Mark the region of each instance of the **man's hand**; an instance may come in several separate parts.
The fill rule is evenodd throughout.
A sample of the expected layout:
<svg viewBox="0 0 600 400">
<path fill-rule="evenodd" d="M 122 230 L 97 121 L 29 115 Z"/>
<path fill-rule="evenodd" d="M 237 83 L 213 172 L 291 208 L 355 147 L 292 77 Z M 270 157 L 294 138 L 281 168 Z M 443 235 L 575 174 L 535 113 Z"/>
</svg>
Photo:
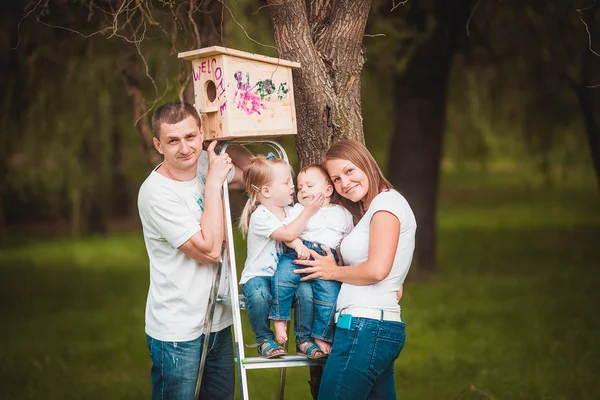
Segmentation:
<svg viewBox="0 0 600 400">
<path fill-rule="evenodd" d="M 213 185 L 220 188 L 227 177 L 232 167 L 232 162 L 227 152 L 217 156 L 214 150 L 217 143 L 217 140 L 211 142 L 207 149 L 209 160 L 206 186 Z"/>
</svg>

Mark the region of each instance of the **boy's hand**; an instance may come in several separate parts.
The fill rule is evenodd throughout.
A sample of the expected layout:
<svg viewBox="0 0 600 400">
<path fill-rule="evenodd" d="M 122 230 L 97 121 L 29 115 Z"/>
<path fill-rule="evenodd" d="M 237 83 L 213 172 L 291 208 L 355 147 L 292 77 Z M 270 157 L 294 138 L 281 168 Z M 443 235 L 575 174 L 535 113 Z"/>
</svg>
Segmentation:
<svg viewBox="0 0 600 400">
<path fill-rule="evenodd" d="M 399 303 L 401 299 L 403 294 L 403 286 L 402 284 L 398 292 L 397 293 L 397 299 Z"/>
<path fill-rule="evenodd" d="M 299 244 L 293 249 L 297 252 L 298 256 L 298 259 L 305 260 L 311 259 L 310 258 L 310 252 L 308 248 L 303 244 Z"/>
</svg>

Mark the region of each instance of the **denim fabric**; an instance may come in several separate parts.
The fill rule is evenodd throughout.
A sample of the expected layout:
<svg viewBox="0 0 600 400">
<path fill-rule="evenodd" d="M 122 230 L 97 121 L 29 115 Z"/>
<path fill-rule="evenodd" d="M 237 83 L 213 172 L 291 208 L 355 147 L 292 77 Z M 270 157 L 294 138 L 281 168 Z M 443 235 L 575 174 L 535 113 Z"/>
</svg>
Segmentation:
<svg viewBox="0 0 600 400">
<path fill-rule="evenodd" d="M 271 307 L 272 299 L 272 293 L 271 288 L 272 282 L 271 277 L 254 277 L 247 281 L 242 287 L 242 292 L 246 299 L 246 307 L 251 327 L 255 334 L 255 339 L 257 343 L 261 343 L 266 340 L 274 338 L 274 334 L 270 328 L 269 312 Z M 313 293 L 312 286 L 308 283 L 303 282 L 299 286 L 294 296 L 294 304 L 296 308 L 294 324 L 294 331 L 297 343 L 302 343 L 310 338 L 313 323 L 314 311 L 312 306 L 313 300 Z"/>
<path fill-rule="evenodd" d="M 303 268 L 303 266 L 297 265 L 292 262 L 298 257 L 296 251 L 286 247 L 285 251 L 280 257 L 277 269 L 272 279 L 273 300 L 269 317 L 274 320 L 289 320 L 291 311 L 292 299 L 303 275 L 293 273 L 294 269 Z M 311 336 L 329 342 L 333 341 L 334 325 L 334 318 L 336 301 L 341 285 L 338 281 L 328 281 L 316 279 L 308 282 L 312 285 L 314 304 L 314 319 Z M 326 254 L 319 243 L 303 241 L 304 245 L 322 255 Z M 331 249 L 336 261 L 338 261 L 338 256 L 335 249 Z M 308 303 L 302 308 L 309 308 Z"/>
<path fill-rule="evenodd" d="M 318 398 L 327 400 L 334 399 L 379 399 L 384 400 L 396 398 L 394 378 L 394 362 L 398 357 L 404 346 L 406 337 L 404 322 L 383 321 L 365 318 L 353 318 L 349 329 L 337 326 L 331 353 L 326 363 L 322 379 Z"/>
<path fill-rule="evenodd" d="M 195 391 L 204 335 L 195 340 L 182 342 L 164 342 L 146 335 L 151 361 L 152 400 L 193 400 Z M 233 399 L 235 382 L 234 373 L 234 362 L 231 327 L 229 327 L 217 332 L 210 333 L 208 351 L 200 394 L 200 399 Z"/>
</svg>

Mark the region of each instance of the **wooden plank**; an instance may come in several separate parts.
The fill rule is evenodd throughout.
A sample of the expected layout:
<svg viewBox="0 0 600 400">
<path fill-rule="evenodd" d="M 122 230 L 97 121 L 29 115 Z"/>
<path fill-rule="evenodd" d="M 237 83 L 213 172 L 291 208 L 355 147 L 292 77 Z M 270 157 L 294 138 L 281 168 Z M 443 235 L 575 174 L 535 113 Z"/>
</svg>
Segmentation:
<svg viewBox="0 0 600 400">
<path fill-rule="evenodd" d="M 271 57 L 253 53 L 250 53 L 234 49 L 227 48 L 219 46 L 210 47 L 184 52 L 178 54 L 178 58 L 189 60 L 192 60 L 199 57 L 206 57 L 223 54 L 225 55 L 238 57 L 246 59 L 294 68 L 300 68 L 301 64 L 297 62 Z"/>
</svg>

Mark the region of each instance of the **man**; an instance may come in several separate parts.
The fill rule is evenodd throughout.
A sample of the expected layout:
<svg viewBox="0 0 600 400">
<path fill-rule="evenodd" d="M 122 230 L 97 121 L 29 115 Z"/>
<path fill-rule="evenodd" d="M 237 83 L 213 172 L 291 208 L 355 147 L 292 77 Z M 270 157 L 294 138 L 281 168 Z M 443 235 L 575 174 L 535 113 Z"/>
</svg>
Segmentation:
<svg viewBox="0 0 600 400">
<path fill-rule="evenodd" d="M 159 107 L 152 118 L 153 140 L 156 149 L 164 156 L 164 160 L 146 179 L 139 191 L 138 204 L 145 242 L 150 262 L 150 284 L 146 307 L 146 321 L 145 330 L 151 358 L 152 399 L 193 400 L 203 340 L 210 340 L 200 399 L 232 399 L 234 391 L 234 371 L 231 327 L 232 321 L 231 309 L 217 303 L 210 338 L 205 338 L 202 334 L 213 277 L 216 272 L 215 264 L 220 261 L 224 235 L 222 196 L 222 184 L 227 178 L 231 188 L 241 188 L 242 170 L 232 165 L 245 166 L 247 153 L 240 151 L 215 155 L 215 140 L 203 151 L 203 133 L 199 116 L 194 107 L 188 103 L 172 102 Z M 227 290 L 227 285 L 223 284 L 220 289 Z"/>
</svg>

